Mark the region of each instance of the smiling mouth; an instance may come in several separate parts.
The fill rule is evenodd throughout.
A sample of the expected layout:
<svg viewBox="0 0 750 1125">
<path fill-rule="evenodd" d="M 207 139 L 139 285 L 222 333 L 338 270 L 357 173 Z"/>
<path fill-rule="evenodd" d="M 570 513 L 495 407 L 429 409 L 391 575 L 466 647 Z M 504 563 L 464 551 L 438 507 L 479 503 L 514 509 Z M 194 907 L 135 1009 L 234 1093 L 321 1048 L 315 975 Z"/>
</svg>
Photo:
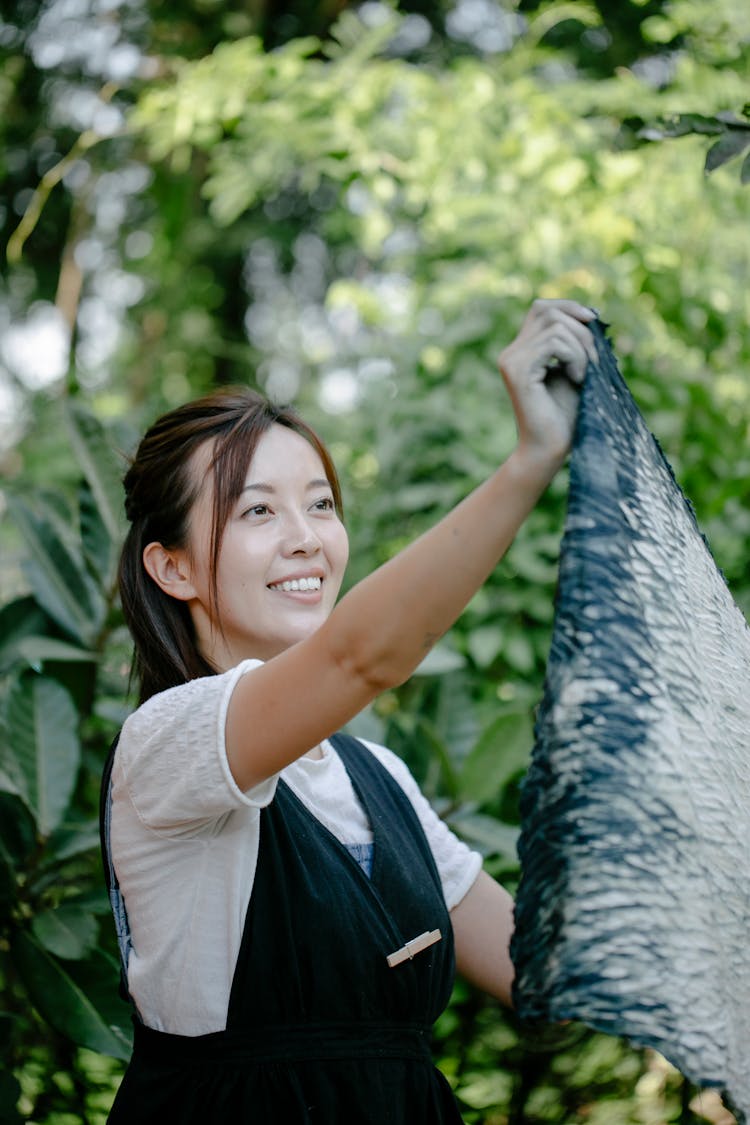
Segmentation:
<svg viewBox="0 0 750 1125">
<path fill-rule="evenodd" d="M 268 588 L 273 591 L 292 592 L 316 592 L 320 590 L 322 585 L 322 579 L 318 577 L 311 577 L 288 580 L 279 583 L 269 584 Z"/>
</svg>

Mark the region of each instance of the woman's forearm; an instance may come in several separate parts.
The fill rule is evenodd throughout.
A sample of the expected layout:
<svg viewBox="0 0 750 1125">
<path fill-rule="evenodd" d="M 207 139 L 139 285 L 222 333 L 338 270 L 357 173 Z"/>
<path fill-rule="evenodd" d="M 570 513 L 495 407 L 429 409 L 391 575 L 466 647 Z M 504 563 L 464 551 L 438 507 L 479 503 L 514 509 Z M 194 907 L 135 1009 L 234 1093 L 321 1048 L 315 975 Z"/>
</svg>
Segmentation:
<svg viewBox="0 0 750 1125">
<path fill-rule="evenodd" d="M 450 628 L 509 547 L 518 530 L 556 471 L 560 458 L 539 456 L 519 446 L 502 466 L 444 518 L 405 549 L 358 584 L 341 600 L 324 628 L 330 631 L 329 642 L 357 676 L 371 681 L 375 692 L 405 681 L 437 640 Z"/>
</svg>

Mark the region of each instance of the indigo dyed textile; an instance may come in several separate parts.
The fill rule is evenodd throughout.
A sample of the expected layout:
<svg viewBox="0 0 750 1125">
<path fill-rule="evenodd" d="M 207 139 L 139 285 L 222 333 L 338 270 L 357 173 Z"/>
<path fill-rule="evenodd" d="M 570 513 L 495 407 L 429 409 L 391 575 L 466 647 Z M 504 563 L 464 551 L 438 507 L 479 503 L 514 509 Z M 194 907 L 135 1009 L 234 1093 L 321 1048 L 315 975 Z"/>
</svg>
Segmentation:
<svg viewBox="0 0 750 1125">
<path fill-rule="evenodd" d="M 595 326 L 599 364 L 590 368 L 582 394 L 570 470 L 568 510 L 562 546 L 554 631 L 530 768 L 522 789 L 521 878 L 512 953 L 516 968 L 515 1003 L 522 1019 L 572 1019 L 657 1049 L 695 1083 L 724 1090 L 742 1121 L 750 1112 L 750 631 L 712 558 L 691 509 L 623 381 L 600 325 Z"/>
</svg>

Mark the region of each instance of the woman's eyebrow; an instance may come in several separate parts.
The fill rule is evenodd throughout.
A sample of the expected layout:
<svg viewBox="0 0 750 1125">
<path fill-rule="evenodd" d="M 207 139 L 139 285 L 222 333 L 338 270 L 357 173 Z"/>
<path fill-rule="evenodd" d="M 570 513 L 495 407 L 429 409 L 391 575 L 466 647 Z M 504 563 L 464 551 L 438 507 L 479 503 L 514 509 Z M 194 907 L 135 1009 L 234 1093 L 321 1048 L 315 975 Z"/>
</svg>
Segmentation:
<svg viewBox="0 0 750 1125">
<path fill-rule="evenodd" d="M 242 494 L 248 491 L 257 491 L 269 494 L 274 492 L 275 490 L 273 486 L 269 484 L 261 482 L 250 483 L 243 486 L 241 493 Z"/>
<path fill-rule="evenodd" d="M 253 482 L 245 485 L 242 490 L 243 493 L 252 490 L 268 494 L 274 493 L 276 490 L 272 484 L 264 482 Z M 308 483 L 306 487 L 307 491 L 320 488 L 331 488 L 330 482 L 325 478 L 316 478 Z"/>
</svg>

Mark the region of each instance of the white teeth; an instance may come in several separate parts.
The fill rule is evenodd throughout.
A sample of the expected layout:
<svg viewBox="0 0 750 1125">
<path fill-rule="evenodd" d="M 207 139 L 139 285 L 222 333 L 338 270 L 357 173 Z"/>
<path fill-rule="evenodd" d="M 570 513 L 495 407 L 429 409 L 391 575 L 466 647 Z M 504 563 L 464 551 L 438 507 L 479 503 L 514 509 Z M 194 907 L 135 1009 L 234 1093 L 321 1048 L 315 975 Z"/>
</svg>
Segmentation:
<svg viewBox="0 0 750 1125">
<path fill-rule="evenodd" d="M 281 590 L 285 592 L 295 592 L 316 591 L 321 588 L 321 580 L 318 576 L 285 581 L 281 583 L 273 584 L 270 588 L 274 590 Z"/>
</svg>

